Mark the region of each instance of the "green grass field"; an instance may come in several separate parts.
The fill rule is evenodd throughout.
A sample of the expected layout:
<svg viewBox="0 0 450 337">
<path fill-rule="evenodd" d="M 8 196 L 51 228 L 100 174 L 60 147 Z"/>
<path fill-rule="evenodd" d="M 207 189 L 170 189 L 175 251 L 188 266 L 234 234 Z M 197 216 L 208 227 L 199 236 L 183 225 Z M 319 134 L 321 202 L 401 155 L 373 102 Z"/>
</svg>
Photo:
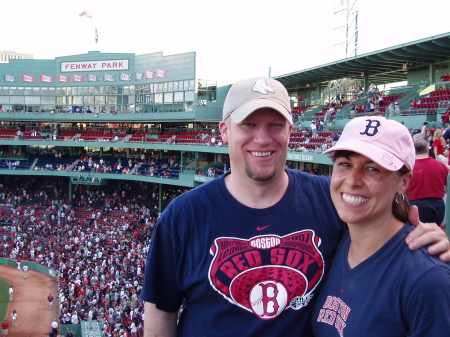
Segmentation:
<svg viewBox="0 0 450 337">
<path fill-rule="evenodd" d="M 8 291 L 10 284 L 6 281 L 2 279 L 0 279 L 0 320 L 2 323 L 5 318 L 6 313 L 9 302 Z"/>
</svg>

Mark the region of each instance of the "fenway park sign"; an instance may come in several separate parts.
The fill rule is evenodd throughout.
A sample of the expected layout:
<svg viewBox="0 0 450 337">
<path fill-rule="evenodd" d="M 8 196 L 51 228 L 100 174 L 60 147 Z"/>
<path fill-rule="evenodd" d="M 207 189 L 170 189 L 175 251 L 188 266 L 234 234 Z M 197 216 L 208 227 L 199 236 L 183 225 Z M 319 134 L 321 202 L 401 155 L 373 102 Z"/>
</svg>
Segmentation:
<svg viewBox="0 0 450 337">
<path fill-rule="evenodd" d="M 119 70 L 129 70 L 129 60 L 124 60 L 110 60 L 92 61 L 70 62 L 61 62 L 61 72 L 86 71 Z"/>
</svg>

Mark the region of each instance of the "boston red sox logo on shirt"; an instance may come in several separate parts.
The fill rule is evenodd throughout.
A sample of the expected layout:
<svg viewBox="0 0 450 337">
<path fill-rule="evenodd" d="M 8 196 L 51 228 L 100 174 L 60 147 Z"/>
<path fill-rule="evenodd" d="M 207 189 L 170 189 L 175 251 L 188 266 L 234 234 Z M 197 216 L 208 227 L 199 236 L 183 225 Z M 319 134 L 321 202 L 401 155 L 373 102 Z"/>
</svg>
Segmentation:
<svg viewBox="0 0 450 337">
<path fill-rule="evenodd" d="M 285 236 L 269 235 L 258 236 L 250 239 L 228 238 L 217 238 L 211 248 L 211 254 L 214 256 L 209 269 L 209 279 L 212 287 L 230 302 L 244 309 L 252 312 L 261 319 L 267 320 L 275 318 L 285 310 L 290 309 L 297 310 L 307 305 L 312 297 L 312 293 L 323 277 L 324 269 L 323 257 L 318 249 L 321 240 L 310 230 L 306 230 L 293 233 Z"/>
</svg>

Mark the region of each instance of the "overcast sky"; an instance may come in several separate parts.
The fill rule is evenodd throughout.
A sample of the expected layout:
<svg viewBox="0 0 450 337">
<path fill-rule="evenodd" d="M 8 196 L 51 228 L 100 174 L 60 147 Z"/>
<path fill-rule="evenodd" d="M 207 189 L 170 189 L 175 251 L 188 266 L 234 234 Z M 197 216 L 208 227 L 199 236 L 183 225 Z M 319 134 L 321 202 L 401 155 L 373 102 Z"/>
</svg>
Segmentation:
<svg viewBox="0 0 450 337">
<path fill-rule="evenodd" d="M 140 0 L 120 2 L 108 0 L 79 0 L 75 1 L 53 0 L 21 0 L 2 3 L 0 49 L 32 54 L 37 59 L 52 59 L 58 56 L 82 54 L 92 50 L 133 53 L 139 55 L 162 51 L 165 55 L 195 51 L 199 53 L 198 63 L 203 66 L 203 77 L 219 80 L 219 85 L 231 83 L 241 78 L 256 75 L 267 75 L 270 67 L 272 76 L 280 75 L 309 68 L 333 61 L 334 0 L 285 0 L 269 1 L 237 0 L 217 1 L 195 0 L 166 0 L 162 1 Z M 430 0 L 416 5 L 402 1 L 384 0 L 373 1 L 359 0 L 359 55 L 450 31 L 445 9 L 450 7 L 447 0 Z M 92 12 L 94 19 L 83 19 L 78 15 L 84 11 Z M 93 38 L 97 26 L 99 41 L 96 45 Z"/>
</svg>

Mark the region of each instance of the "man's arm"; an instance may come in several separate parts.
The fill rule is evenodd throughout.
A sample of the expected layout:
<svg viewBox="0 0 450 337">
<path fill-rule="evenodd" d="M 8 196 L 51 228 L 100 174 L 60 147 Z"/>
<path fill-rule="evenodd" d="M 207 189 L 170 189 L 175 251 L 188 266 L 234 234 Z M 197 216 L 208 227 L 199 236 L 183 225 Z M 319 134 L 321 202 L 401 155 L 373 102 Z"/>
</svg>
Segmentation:
<svg viewBox="0 0 450 337">
<path fill-rule="evenodd" d="M 144 324 L 144 337 L 177 337 L 177 318 L 178 312 L 167 312 L 157 309 L 155 304 L 147 302 L 145 302 L 144 307 L 144 313 L 145 317 Z"/>
<path fill-rule="evenodd" d="M 429 244 L 428 251 L 430 255 L 435 255 L 439 254 L 440 259 L 444 262 L 450 262 L 450 244 L 448 238 L 442 229 L 434 223 L 424 223 L 420 222 L 418 210 L 417 206 L 411 206 L 409 214 L 409 222 L 417 227 L 406 237 L 406 242 L 412 251 Z"/>
</svg>

